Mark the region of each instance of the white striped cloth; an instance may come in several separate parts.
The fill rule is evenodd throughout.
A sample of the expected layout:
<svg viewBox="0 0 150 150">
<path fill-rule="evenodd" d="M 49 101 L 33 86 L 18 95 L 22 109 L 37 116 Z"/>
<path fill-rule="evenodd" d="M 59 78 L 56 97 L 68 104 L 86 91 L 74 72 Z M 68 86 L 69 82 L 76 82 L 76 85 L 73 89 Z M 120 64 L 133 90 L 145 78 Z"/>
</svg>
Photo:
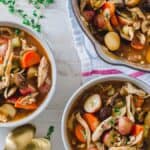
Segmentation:
<svg viewBox="0 0 150 150">
<path fill-rule="evenodd" d="M 79 57 L 81 62 L 81 74 L 83 78 L 83 81 L 85 81 L 96 76 L 102 76 L 116 74 L 126 74 L 133 77 L 140 79 L 145 82 L 150 84 L 150 74 L 148 73 L 132 69 L 125 66 L 118 66 L 109 64 L 100 59 L 96 53 L 92 44 L 86 36 L 82 31 L 76 20 L 73 13 L 71 9 L 70 0 L 68 0 L 67 3 L 67 7 L 68 13 L 72 28 L 74 43 Z"/>
</svg>

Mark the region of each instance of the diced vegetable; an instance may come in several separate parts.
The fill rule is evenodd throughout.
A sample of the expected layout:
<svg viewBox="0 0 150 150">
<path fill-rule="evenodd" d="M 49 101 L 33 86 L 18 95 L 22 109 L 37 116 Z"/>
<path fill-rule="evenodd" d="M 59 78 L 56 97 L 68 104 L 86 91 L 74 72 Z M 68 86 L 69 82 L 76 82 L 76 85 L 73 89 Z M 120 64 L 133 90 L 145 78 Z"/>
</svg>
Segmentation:
<svg viewBox="0 0 150 150">
<path fill-rule="evenodd" d="M 30 67 L 27 72 L 27 78 L 30 79 L 34 77 L 37 77 L 38 76 L 38 72 L 37 67 Z"/>
<path fill-rule="evenodd" d="M 95 18 L 95 24 L 98 28 L 102 29 L 106 29 L 106 22 L 103 14 L 98 14 Z"/>
<path fill-rule="evenodd" d="M 38 108 L 36 107 L 38 107 L 36 103 L 34 102 L 30 104 L 22 104 L 21 102 L 21 98 L 19 98 L 15 103 L 15 108 L 23 109 L 28 110 L 34 110 Z"/>
<path fill-rule="evenodd" d="M 77 124 L 79 125 L 76 125 L 75 130 L 75 135 L 78 140 L 83 143 L 86 143 L 86 133 L 84 129 L 81 125 Z"/>
<path fill-rule="evenodd" d="M 100 96 L 101 95 L 95 94 L 89 97 L 88 98 L 85 102 L 84 105 L 84 110 L 89 113 L 93 113 L 98 111 L 101 107 L 102 106 L 102 102 Z"/>
<path fill-rule="evenodd" d="M 83 116 L 84 120 L 85 119 L 89 126 L 92 132 L 93 131 L 94 131 L 99 124 L 99 122 L 98 118 L 94 116 L 94 115 L 89 113 L 85 113 Z"/>
<path fill-rule="evenodd" d="M 111 24 L 115 27 L 119 26 L 119 23 L 117 18 L 115 14 L 111 16 Z"/>
<path fill-rule="evenodd" d="M 120 39 L 119 35 L 115 32 L 109 32 L 105 35 L 104 39 L 105 43 L 109 50 L 114 51 L 118 50 L 120 46 Z"/>
<path fill-rule="evenodd" d="M 19 37 L 17 36 L 18 37 L 14 37 L 12 40 L 12 44 L 13 48 L 20 47 L 21 45 L 21 43 Z"/>
<path fill-rule="evenodd" d="M 27 52 L 23 54 L 21 61 L 22 68 L 27 68 L 40 63 L 40 55 L 34 51 L 27 51 Z"/>
<path fill-rule="evenodd" d="M 134 136 L 140 135 L 138 134 L 143 131 L 144 131 L 144 129 L 143 125 L 142 125 L 137 124 L 133 125 L 131 134 Z"/>
<path fill-rule="evenodd" d="M 102 9 L 104 10 L 102 11 L 109 11 L 110 15 L 110 16 L 114 15 L 115 11 L 115 5 L 111 2 L 110 1 L 108 2 L 109 1 L 105 2 Z"/>
<path fill-rule="evenodd" d="M 121 135 L 128 135 L 130 132 L 131 134 L 131 132 L 133 125 L 132 121 L 130 120 L 126 117 L 120 117 L 118 121 L 118 129 Z"/>
</svg>

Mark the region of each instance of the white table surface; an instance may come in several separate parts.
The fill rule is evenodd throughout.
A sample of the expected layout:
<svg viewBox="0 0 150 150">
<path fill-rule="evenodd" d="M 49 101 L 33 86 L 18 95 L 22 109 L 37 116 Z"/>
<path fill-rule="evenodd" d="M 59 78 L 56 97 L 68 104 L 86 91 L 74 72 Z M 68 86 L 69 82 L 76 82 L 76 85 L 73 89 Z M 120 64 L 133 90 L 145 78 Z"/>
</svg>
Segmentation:
<svg viewBox="0 0 150 150">
<path fill-rule="evenodd" d="M 80 86 L 81 82 L 80 73 L 80 64 L 74 47 L 72 38 L 70 25 L 69 21 L 67 17 L 66 2 L 68 0 L 55 0 L 55 3 L 45 10 L 44 13 L 46 17 L 42 22 L 44 30 L 45 31 L 43 31 L 51 42 L 52 44 L 53 50 L 57 65 L 57 83 L 56 92 L 51 102 L 47 108 L 42 114 L 32 121 L 32 123 L 36 125 L 37 129 L 37 137 L 41 137 L 45 135 L 47 130 L 50 125 L 52 125 L 55 127 L 55 131 L 53 135 L 52 140 L 53 150 L 64 150 L 63 144 L 61 138 L 61 132 L 60 128 L 61 124 L 61 118 L 63 110 L 68 99 L 76 89 Z M 8 13 L 5 7 L 0 4 L 0 21 L 5 20 L 5 21 L 10 20 L 17 22 L 20 22 L 20 19 Z M 10 129 L 5 128 L 1 128 L 0 131 L 0 150 L 4 150 L 3 149 L 5 138 Z M 29 6 L 23 3 L 23 0 L 18 0 L 20 5 L 21 5 L 25 8 L 30 10 Z"/>
</svg>

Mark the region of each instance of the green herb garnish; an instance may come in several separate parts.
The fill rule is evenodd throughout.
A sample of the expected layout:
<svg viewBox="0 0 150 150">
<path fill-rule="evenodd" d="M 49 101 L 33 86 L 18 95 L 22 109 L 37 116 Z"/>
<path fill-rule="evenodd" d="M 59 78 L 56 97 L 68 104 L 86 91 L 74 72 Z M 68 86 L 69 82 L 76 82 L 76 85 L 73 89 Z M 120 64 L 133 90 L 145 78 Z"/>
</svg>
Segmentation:
<svg viewBox="0 0 150 150">
<path fill-rule="evenodd" d="M 22 18 L 22 23 L 25 25 L 29 26 L 38 32 L 42 31 L 41 30 L 40 18 L 41 19 L 45 17 L 41 14 L 40 8 L 42 7 L 46 7 L 53 3 L 55 1 L 51 0 L 28 0 L 29 3 L 33 5 L 35 9 L 33 11 L 31 15 L 27 14 L 23 9 L 20 9 L 16 7 L 16 0 L 0 0 L 0 3 L 4 4 L 8 9 L 9 12 L 18 16 L 21 18 Z"/>
<path fill-rule="evenodd" d="M 47 132 L 47 135 L 44 137 L 49 140 L 51 139 L 51 136 L 54 131 L 54 126 L 50 126 Z"/>
</svg>

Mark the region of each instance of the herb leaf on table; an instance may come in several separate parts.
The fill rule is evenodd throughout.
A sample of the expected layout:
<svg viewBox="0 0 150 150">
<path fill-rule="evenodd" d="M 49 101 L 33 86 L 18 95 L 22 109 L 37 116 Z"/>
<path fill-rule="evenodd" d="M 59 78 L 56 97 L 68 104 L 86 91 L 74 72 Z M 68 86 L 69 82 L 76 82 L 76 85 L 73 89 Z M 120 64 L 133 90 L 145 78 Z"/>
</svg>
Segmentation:
<svg viewBox="0 0 150 150">
<path fill-rule="evenodd" d="M 16 6 L 16 0 L 0 0 L 0 3 L 4 4 L 8 9 L 9 12 L 18 16 L 22 19 L 22 23 L 25 25 L 29 26 L 38 32 L 42 31 L 41 30 L 41 28 L 40 19 L 44 18 L 44 15 L 42 15 L 40 10 L 42 6 L 43 8 L 44 6 L 44 8 L 48 6 L 54 2 L 54 0 L 28 0 L 28 2 L 34 6 L 34 10 L 33 10 L 31 15 L 29 15 L 22 9 L 18 9 Z"/>
<path fill-rule="evenodd" d="M 49 141 L 51 138 L 52 134 L 54 131 L 54 126 L 50 126 L 47 132 L 47 134 L 44 138 L 48 139 Z"/>
</svg>

